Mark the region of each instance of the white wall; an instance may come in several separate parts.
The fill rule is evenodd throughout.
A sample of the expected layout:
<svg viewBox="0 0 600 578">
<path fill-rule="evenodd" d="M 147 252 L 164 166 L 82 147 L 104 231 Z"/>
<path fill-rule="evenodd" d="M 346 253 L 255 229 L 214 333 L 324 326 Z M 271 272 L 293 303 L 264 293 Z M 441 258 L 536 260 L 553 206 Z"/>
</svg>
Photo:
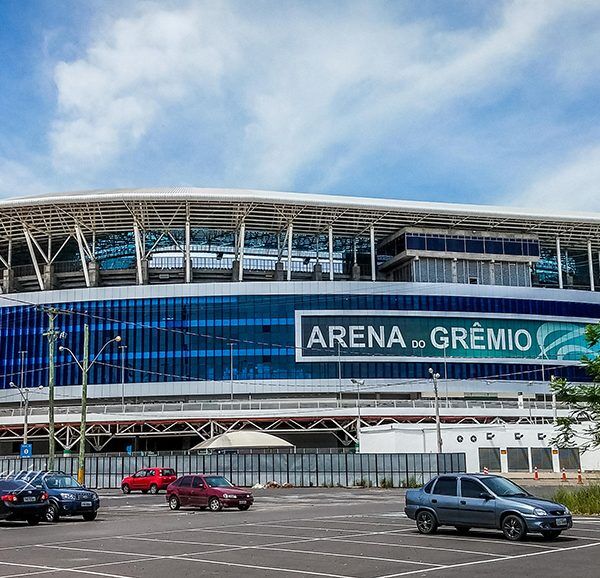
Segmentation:
<svg viewBox="0 0 600 578">
<path fill-rule="evenodd" d="M 501 471 L 508 472 L 507 454 L 502 451 L 510 447 L 536 448 L 551 447 L 550 441 L 555 435 L 554 427 L 550 424 L 544 425 L 519 424 L 467 425 L 442 424 L 442 451 L 447 452 L 465 452 L 467 471 L 475 472 L 480 471 L 479 454 L 479 447 L 499 448 L 501 453 Z M 437 438 L 435 424 L 429 424 L 418 426 L 411 424 L 395 424 L 390 425 L 360 428 L 360 451 L 366 453 L 437 452 Z M 600 448 L 588 452 L 580 453 L 582 471 L 600 471 Z M 553 471 L 560 472 L 558 449 L 553 448 Z M 544 435 L 544 439 L 539 439 L 537 435 Z M 488 434 L 494 437 L 487 440 Z M 462 442 L 458 440 L 459 436 L 463 438 Z M 521 437 L 517 440 L 515 434 Z"/>
</svg>

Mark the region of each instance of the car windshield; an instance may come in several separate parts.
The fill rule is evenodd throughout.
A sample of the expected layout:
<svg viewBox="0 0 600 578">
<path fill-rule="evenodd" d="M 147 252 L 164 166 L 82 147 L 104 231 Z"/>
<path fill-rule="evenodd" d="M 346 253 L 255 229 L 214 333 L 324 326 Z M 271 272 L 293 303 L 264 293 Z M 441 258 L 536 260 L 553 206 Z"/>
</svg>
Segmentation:
<svg viewBox="0 0 600 578">
<path fill-rule="evenodd" d="M 172 469 L 163 469 L 162 472 L 162 476 L 172 476 L 176 475 L 174 470 Z"/>
<path fill-rule="evenodd" d="M 513 482 L 505 478 L 494 476 L 491 477 L 479 478 L 482 483 L 495 494 L 502 497 L 525 497 L 530 495 L 528 492 Z"/>
<path fill-rule="evenodd" d="M 45 479 L 46 484 L 49 489 L 66 489 L 81 488 L 80 484 L 73 478 L 69 476 L 65 475 L 48 475 Z"/>
<path fill-rule="evenodd" d="M 206 483 L 209 487 L 231 487 L 233 486 L 225 477 L 221 476 L 206 476 L 204 479 Z"/>
</svg>

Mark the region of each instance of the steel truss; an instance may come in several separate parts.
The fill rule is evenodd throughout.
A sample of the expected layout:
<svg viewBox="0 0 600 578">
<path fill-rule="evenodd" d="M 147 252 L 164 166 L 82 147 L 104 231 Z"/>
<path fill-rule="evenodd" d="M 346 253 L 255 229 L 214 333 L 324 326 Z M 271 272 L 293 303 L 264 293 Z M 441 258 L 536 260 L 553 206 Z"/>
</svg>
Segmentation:
<svg viewBox="0 0 600 578">
<path fill-rule="evenodd" d="M 308 417 L 240 418 L 196 418 L 192 419 L 111 421 L 96 422 L 92 421 L 87 426 L 86 437 L 95 451 L 101 451 L 111 440 L 121 438 L 174 437 L 198 437 L 205 440 L 222 433 L 250 429 L 272 433 L 330 433 L 346 446 L 357 442 L 357 433 L 358 418 L 354 416 L 319 416 Z M 552 423 L 552 417 L 528 417 L 500 418 L 496 416 L 460 417 L 443 417 L 443 423 L 466 424 L 533 423 L 538 425 Z M 360 416 L 360 427 L 396 424 L 428 424 L 436 422 L 434 416 Z M 73 449 L 79 442 L 80 434 L 78 421 L 56 425 L 56 443 L 64 449 Z M 23 427 L 20 423 L 13 425 L 0 425 L 0 441 L 18 441 L 22 439 Z M 33 440 L 48 440 L 48 424 L 34 424 L 29 426 L 28 439 Z"/>
</svg>

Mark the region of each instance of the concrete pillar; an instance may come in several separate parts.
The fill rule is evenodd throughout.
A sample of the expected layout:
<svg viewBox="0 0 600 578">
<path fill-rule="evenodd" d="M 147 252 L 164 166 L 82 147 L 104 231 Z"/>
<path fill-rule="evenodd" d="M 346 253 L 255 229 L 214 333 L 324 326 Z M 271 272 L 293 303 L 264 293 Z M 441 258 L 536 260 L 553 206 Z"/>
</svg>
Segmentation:
<svg viewBox="0 0 600 578">
<path fill-rule="evenodd" d="M 141 284 L 145 285 L 149 283 L 149 271 L 148 258 L 144 256 L 141 260 L 140 264 Z"/>
<path fill-rule="evenodd" d="M 316 281 L 321 281 L 322 279 L 322 265 L 318 262 L 314 264 L 313 268 L 312 279 Z"/>
<path fill-rule="evenodd" d="M 285 278 L 285 273 L 284 264 L 281 260 L 276 263 L 275 272 L 275 280 L 278 281 L 283 281 Z"/>
<path fill-rule="evenodd" d="M 458 274 L 457 259 L 453 257 L 451 264 L 451 273 L 452 283 L 458 283 Z"/>
<path fill-rule="evenodd" d="M 489 271 L 490 285 L 494 285 L 496 284 L 495 279 L 495 262 L 496 261 L 492 260 L 489 265 Z"/>
<path fill-rule="evenodd" d="M 3 275 L 2 284 L 4 293 L 10 293 L 16 291 L 16 286 L 14 274 L 14 270 L 11 268 L 3 270 Z"/>
<path fill-rule="evenodd" d="M 351 274 L 351 280 L 354 281 L 359 281 L 361 277 L 361 270 L 359 265 L 355 262 L 352 267 Z"/>
<path fill-rule="evenodd" d="M 54 271 L 54 264 L 50 263 L 48 264 L 44 264 L 43 274 L 43 278 L 45 289 L 47 290 L 56 289 L 56 281 Z"/>
<path fill-rule="evenodd" d="M 559 288 L 563 290 L 563 275 L 562 266 L 561 251 L 560 238 L 556 236 L 556 252 L 557 264 L 558 278 Z"/>
<path fill-rule="evenodd" d="M 233 260 L 232 267 L 232 272 L 231 277 L 233 281 L 240 281 L 240 262 L 237 258 Z"/>
<path fill-rule="evenodd" d="M 91 261 L 88 265 L 89 275 L 90 287 L 96 287 L 100 286 L 100 267 L 98 261 Z"/>
</svg>

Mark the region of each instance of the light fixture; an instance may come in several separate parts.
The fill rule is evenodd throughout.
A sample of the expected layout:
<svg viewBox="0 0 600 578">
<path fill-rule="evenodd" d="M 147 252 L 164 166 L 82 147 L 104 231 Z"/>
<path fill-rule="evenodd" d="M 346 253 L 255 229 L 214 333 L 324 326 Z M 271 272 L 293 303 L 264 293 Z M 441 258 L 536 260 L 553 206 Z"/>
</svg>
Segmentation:
<svg viewBox="0 0 600 578">
<path fill-rule="evenodd" d="M 545 433 L 541 433 L 541 432 L 537 434 L 537 439 L 539 440 L 543 440 L 547 437 Z"/>
<path fill-rule="evenodd" d="M 488 440 L 492 440 L 495 436 L 495 434 L 491 432 L 487 432 L 486 435 L 486 439 Z"/>
<path fill-rule="evenodd" d="M 523 438 L 523 434 L 518 432 L 517 431 L 514 435 L 514 438 L 517 440 L 519 440 Z"/>
</svg>

